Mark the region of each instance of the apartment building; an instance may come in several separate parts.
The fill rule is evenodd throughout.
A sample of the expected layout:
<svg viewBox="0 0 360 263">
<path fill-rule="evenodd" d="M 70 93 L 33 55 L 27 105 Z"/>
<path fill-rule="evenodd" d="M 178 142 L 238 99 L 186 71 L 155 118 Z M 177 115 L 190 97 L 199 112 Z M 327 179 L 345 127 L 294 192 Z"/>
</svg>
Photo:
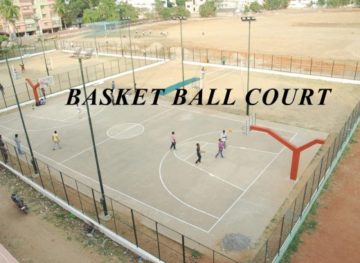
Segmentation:
<svg viewBox="0 0 360 263">
<path fill-rule="evenodd" d="M 36 33 L 47 33 L 54 32 L 58 31 L 61 27 L 61 20 L 59 16 L 54 12 L 53 7 L 55 0 L 14 0 L 15 5 L 19 6 L 19 19 L 15 23 L 16 31 L 18 35 L 32 35 Z M 0 31 L 4 32 L 10 35 L 14 30 L 8 21 L 0 18 Z"/>
</svg>

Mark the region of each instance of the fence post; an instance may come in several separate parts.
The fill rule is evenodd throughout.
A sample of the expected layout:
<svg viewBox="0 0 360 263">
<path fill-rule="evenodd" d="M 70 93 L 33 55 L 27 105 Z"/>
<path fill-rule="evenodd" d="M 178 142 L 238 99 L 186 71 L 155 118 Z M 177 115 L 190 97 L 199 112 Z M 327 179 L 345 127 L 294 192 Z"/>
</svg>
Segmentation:
<svg viewBox="0 0 360 263">
<path fill-rule="evenodd" d="M 318 189 L 320 181 L 320 179 L 322 171 L 324 156 L 321 160 L 320 168 L 319 173 L 319 178 L 317 186 L 317 190 Z"/>
<path fill-rule="evenodd" d="M 47 167 L 50 179 L 51 184 L 53 189 L 53 192 L 56 196 L 56 193 L 52 178 L 50 170 L 48 164 Z"/>
<path fill-rule="evenodd" d="M 208 49 L 206 49 L 206 63 L 210 63 L 209 62 Z"/>
<path fill-rule="evenodd" d="M 290 72 L 292 72 L 292 55 L 290 58 Z"/>
<path fill-rule="evenodd" d="M 313 61 L 311 57 L 310 64 L 310 75 L 312 75 L 312 67 Z"/>
<path fill-rule="evenodd" d="M 5 108 L 7 108 L 7 104 L 6 101 L 5 96 L 2 92 L 2 95 L 4 103 Z"/>
<path fill-rule="evenodd" d="M 78 194 L 80 205 L 82 213 L 84 213 L 83 207 L 81 199 L 80 192 L 78 186 L 77 180 L 75 180 L 76 189 Z"/>
<path fill-rule="evenodd" d="M 105 72 L 105 70 L 104 63 L 102 63 L 103 72 L 104 78 L 106 77 Z"/>
<path fill-rule="evenodd" d="M 256 59 L 255 52 L 253 56 L 254 62 L 254 70 L 256 67 Z"/>
<path fill-rule="evenodd" d="M 67 73 L 69 85 L 70 89 L 72 87 L 69 73 L 68 71 Z"/>
<path fill-rule="evenodd" d="M 284 222 L 285 218 L 285 214 L 282 219 L 281 231 L 280 232 L 279 244 L 277 254 L 279 254 L 281 246 L 282 237 L 283 231 Z"/>
<path fill-rule="evenodd" d="M 271 63 L 271 71 L 273 68 L 273 58 L 274 56 L 272 54 Z"/>
<path fill-rule="evenodd" d="M 221 50 L 220 57 L 220 64 L 222 64 L 223 62 L 223 50 Z M 225 64 L 226 63 L 224 63 L 224 64 Z"/>
<path fill-rule="evenodd" d="M 358 67 L 358 63 L 360 62 L 357 62 L 356 65 L 355 69 L 354 80 L 356 80 L 357 73 Z"/>
<path fill-rule="evenodd" d="M 110 199 L 111 207 L 113 212 L 113 216 L 115 229 L 116 233 L 118 234 L 117 226 L 115 216 L 115 212 L 113 206 L 113 201 L 111 197 Z"/>
<path fill-rule="evenodd" d="M 186 263 L 185 248 L 185 244 L 184 235 L 182 235 L 182 247 L 183 259 L 183 263 Z"/>
<path fill-rule="evenodd" d="M 60 174 L 62 183 L 66 199 L 68 204 L 70 205 L 66 189 L 65 184 L 63 179 L 63 175 L 61 171 L 59 172 Z"/>
<path fill-rule="evenodd" d="M 193 47 L 193 53 L 192 51 L 193 55 L 193 63 L 195 61 L 195 57 L 194 52 L 195 54 L 195 49 Z"/>
<path fill-rule="evenodd" d="M 291 231 L 293 229 L 293 225 L 294 221 L 296 208 L 297 198 L 296 198 L 294 202 L 294 207 L 291 223 Z"/>
<path fill-rule="evenodd" d="M 237 51 L 237 66 L 239 66 L 239 55 Z"/>
<path fill-rule="evenodd" d="M 266 263 L 267 256 L 268 252 L 268 245 L 269 239 L 267 239 L 266 243 L 265 252 L 264 263 Z"/>
<path fill-rule="evenodd" d="M 158 58 L 158 51 L 157 46 L 155 52 L 156 50 L 156 58 Z"/>
<path fill-rule="evenodd" d="M 133 223 L 134 235 L 137 248 L 138 247 L 139 247 L 138 245 L 138 241 L 137 237 L 136 228 L 134 216 L 133 210 L 131 208 L 132 225 Z"/>
<path fill-rule="evenodd" d="M 333 61 L 332 66 L 331 73 L 331 77 L 333 77 L 333 73 L 335 61 Z"/>
<path fill-rule="evenodd" d="M 26 89 L 29 101 L 31 99 L 28 87 L 27 82 L 25 82 Z"/>
<path fill-rule="evenodd" d="M 305 199 L 307 188 L 308 182 L 307 182 L 304 189 L 305 189 L 304 192 L 304 194 L 302 204 L 301 212 L 301 216 L 303 216 L 303 212 Z"/>
<path fill-rule="evenodd" d="M 157 242 L 158 255 L 158 259 L 161 260 L 160 249 L 159 235 L 158 230 L 158 222 L 155 221 L 156 232 Z"/>
<path fill-rule="evenodd" d="M 14 146 L 14 148 L 18 162 L 21 173 L 22 174 L 24 174 L 22 169 L 20 161 L 17 150 L 16 146 Z"/>
<path fill-rule="evenodd" d="M 96 215 L 98 223 L 100 224 L 100 221 L 97 208 L 96 202 L 94 194 L 94 190 L 95 189 L 91 188 L 92 192 L 92 195 L 95 208 Z"/>
</svg>

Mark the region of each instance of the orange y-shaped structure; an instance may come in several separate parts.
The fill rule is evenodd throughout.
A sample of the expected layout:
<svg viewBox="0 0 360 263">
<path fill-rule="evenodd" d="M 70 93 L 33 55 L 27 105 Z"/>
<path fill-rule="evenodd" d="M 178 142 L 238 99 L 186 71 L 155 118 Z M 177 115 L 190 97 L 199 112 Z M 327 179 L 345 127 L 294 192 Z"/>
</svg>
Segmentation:
<svg viewBox="0 0 360 263">
<path fill-rule="evenodd" d="M 32 88 L 35 100 L 37 107 L 39 104 L 39 97 L 38 92 L 37 90 L 40 85 L 40 83 L 33 84 L 33 83 L 30 79 L 26 79 L 26 80 Z"/>
<path fill-rule="evenodd" d="M 290 179 L 292 180 L 296 180 L 297 176 L 301 152 L 305 150 L 313 145 L 318 144 L 324 144 L 325 142 L 324 140 L 320 139 L 315 139 L 303 145 L 298 147 L 292 144 L 274 131 L 268 128 L 262 127 L 255 125 L 251 125 L 249 130 L 253 130 L 262 132 L 267 133 L 278 141 L 292 151 L 292 162 L 291 166 Z"/>
</svg>

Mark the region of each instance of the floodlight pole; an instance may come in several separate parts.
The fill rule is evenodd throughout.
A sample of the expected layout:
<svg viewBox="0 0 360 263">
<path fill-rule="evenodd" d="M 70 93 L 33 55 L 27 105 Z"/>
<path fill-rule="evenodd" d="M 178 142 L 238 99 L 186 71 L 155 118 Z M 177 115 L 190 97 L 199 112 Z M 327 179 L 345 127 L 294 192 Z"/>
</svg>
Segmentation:
<svg viewBox="0 0 360 263">
<path fill-rule="evenodd" d="M 95 158 L 96 165 L 99 183 L 100 185 L 102 199 L 101 203 L 103 207 L 105 217 L 106 216 L 108 215 L 108 210 L 107 208 L 105 195 L 103 185 L 100 167 L 97 152 L 92 123 L 89 106 L 88 103 L 86 89 L 84 76 L 82 63 L 82 59 L 80 56 L 78 59 L 80 66 L 81 75 L 82 79 L 85 101 L 87 112 L 91 136 L 93 147 Z"/>
<path fill-rule="evenodd" d="M 119 12 L 120 22 L 119 31 L 120 35 L 121 51 L 123 57 L 124 55 L 124 49 L 123 44 L 122 35 L 121 31 L 122 32 L 121 28 L 122 24 L 121 21 L 122 23 L 122 11 L 120 8 Z"/>
<path fill-rule="evenodd" d="M 32 148 L 29 137 L 27 131 L 23 116 L 22 112 L 18 98 L 14 83 L 8 60 L 8 57 L 6 51 L 5 54 L 6 62 L 12 86 L 15 97 L 16 102 L 20 116 L 22 124 L 25 134 L 29 149 L 31 157 L 31 161 L 34 171 L 35 174 L 38 174 L 39 172 L 36 160 L 33 153 Z"/>
<path fill-rule="evenodd" d="M 137 88 L 136 89 L 136 84 L 134 68 L 133 58 L 132 51 L 132 47 L 131 34 L 131 30 L 130 26 L 131 22 L 130 17 L 125 17 L 121 20 L 128 20 L 128 33 L 129 37 L 130 51 L 131 64 L 132 68 L 133 85 L 135 92 Z"/>
<path fill-rule="evenodd" d="M 178 18 L 180 22 L 180 29 L 181 45 L 181 55 L 182 71 L 182 75 L 183 89 L 184 87 L 184 79 L 185 81 L 184 74 L 184 56 L 183 39 L 182 24 L 182 20 L 184 20 L 184 17 L 181 16 L 179 17 Z"/>
<path fill-rule="evenodd" d="M 251 27 L 251 23 L 252 21 L 256 21 L 256 18 L 251 16 L 244 16 L 246 17 L 241 17 L 241 19 L 243 22 L 247 22 L 249 23 L 248 40 L 248 61 L 247 65 L 248 67 L 247 76 L 247 92 L 249 92 L 249 88 L 250 74 L 250 43 Z M 249 116 L 249 105 L 250 104 L 246 103 L 246 115 Z"/>
</svg>

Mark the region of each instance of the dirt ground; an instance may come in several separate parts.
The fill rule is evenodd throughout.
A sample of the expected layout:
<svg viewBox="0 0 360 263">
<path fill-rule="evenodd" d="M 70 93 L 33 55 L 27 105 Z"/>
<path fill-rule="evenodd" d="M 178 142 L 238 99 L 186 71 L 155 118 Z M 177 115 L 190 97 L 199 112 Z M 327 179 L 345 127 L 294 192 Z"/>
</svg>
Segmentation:
<svg viewBox="0 0 360 263">
<path fill-rule="evenodd" d="M 134 255 L 117 245 L 114 248 L 114 243 L 98 233 L 89 238 L 81 233 L 83 223 L 67 214 L 60 208 L 43 198 L 28 186 L 26 186 L 11 174 L 0 168 L 0 200 L 2 200 L 0 204 L 0 242 L 20 263 L 77 262 L 137 262 Z M 12 191 L 18 191 L 30 207 L 29 214 L 25 215 L 17 208 L 10 198 Z"/>
<path fill-rule="evenodd" d="M 318 201 L 319 207 L 316 214 L 313 219 L 318 222 L 316 229 L 310 233 L 305 233 L 301 236 L 302 244 L 300 245 L 297 253 L 293 255 L 291 262 L 296 263 L 338 263 L 336 262 L 348 263 L 359 262 L 360 232 L 360 220 L 359 216 L 360 204 L 360 180 L 359 176 L 360 164 L 360 129 L 357 129 L 356 134 L 345 156 L 338 166 L 331 180 L 330 186 L 323 194 Z"/>
<path fill-rule="evenodd" d="M 360 10 L 352 7 L 352 9 L 334 9 L 280 10 L 255 14 L 257 21 L 252 23 L 251 30 L 251 52 L 282 55 L 307 56 L 318 58 L 358 60 L 360 53 Z M 240 15 L 231 17 L 221 17 L 205 19 L 190 19 L 183 22 L 183 39 L 184 47 L 195 47 L 242 51 L 247 51 L 248 37 L 248 23 L 241 22 Z M 133 44 L 141 46 L 180 46 L 180 31 L 179 22 L 173 20 L 163 22 L 132 27 Z M 96 33 L 98 41 L 119 41 L 119 32 L 114 32 L 101 30 Z M 124 31 L 123 36 L 125 45 L 127 43 L 127 35 Z M 94 36 L 88 35 L 86 39 L 90 40 Z M 80 39 L 84 37 L 79 35 L 74 38 Z"/>
</svg>

